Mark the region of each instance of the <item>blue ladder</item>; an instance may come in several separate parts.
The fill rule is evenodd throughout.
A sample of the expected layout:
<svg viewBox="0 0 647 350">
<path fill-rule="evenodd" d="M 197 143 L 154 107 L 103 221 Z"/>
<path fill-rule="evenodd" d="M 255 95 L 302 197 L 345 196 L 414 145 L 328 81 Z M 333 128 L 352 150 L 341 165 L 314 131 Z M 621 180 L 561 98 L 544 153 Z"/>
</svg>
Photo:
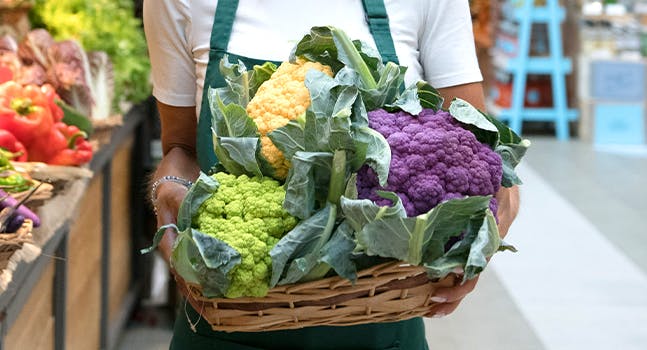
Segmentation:
<svg viewBox="0 0 647 350">
<path fill-rule="evenodd" d="M 520 134 L 522 129 L 523 121 L 545 121 L 556 122 L 556 135 L 559 140 L 567 140 L 569 136 L 569 122 L 577 120 L 579 114 L 577 110 L 568 108 L 566 90 L 565 75 L 572 71 L 572 65 L 571 60 L 563 56 L 562 39 L 560 26 L 565 17 L 565 10 L 558 5 L 558 0 L 546 0 L 546 6 L 534 6 L 534 0 L 525 0 L 522 6 L 514 10 L 514 19 L 519 22 L 519 49 L 517 57 L 510 59 L 503 68 L 513 74 L 513 82 L 511 107 L 500 111 L 498 118 L 509 122 L 511 129 Z M 524 104 L 527 78 L 527 74 L 551 74 L 553 101 L 553 107 L 547 108 L 526 108 Z M 532 27 L 533 23 L 547 23 L 550 57 L 529 57 Z"/>
</svg>

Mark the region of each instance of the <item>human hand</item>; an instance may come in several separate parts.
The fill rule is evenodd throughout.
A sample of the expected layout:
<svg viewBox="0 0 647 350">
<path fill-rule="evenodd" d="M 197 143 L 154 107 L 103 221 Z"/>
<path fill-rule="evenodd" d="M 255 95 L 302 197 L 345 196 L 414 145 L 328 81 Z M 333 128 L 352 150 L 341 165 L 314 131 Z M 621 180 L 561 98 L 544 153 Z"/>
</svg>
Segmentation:
<svg viewBox="0 0 647 350">
<path fill-rule="evenodd" d="M 153 203 L 155 208 L 158 227 L 169 224 L 176 224 L 179 208 L 188 190 L 186 186 L 173 182 L 164 182 L 158 186 Z M 159 249 L 166 262 L 170 262 L 170 258 L 173 244 L 177 235 L 173 229 L 167 229 L 162 240 L 159 245 Z"/>
<path fill-rule="evenodd" d="M 463 276 L 455 275 L 450 281 L 447 281 L 448 285 L 440 287 L 436 290 L 431 300 L 436 303 L 427 315 L 429 317 L 441 317 L 449 314 L 456 310 L 461 301 L 475 288 L 478 281 L 478 276 L 461 284 Z M 519 199 L 518 186 L 510 188 L 501 188 L 496 195 L 498 206 L 497 216 L 499 220 L 498 228 L 499 233 L 502 238 L 506 236 L 510 227 L 518 212 L 519 208 Z"/>
<path fill-rule="evenodd" d="M 431 300 L 435 303 L 431 308 L 429 312 L 426 316 L 436 318 L 442 317 L 454 312 L 461 302 L 468 294 L 474 290 L 478 280 L 478 275 L 476 278 L 469 280 L 462 284 L 462 275 L 450 275 L 445 282 L 444 285 L 436 289 Z"/>
</svg>

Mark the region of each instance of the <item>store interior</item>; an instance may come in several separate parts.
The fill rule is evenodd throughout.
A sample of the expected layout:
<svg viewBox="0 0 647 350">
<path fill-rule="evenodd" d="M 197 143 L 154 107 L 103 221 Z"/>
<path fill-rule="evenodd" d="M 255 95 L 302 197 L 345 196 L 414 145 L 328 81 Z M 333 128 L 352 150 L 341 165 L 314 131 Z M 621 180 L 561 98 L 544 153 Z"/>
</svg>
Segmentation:
<svg viewBox="0 0 647 350">
<path fill-rule="evenodd" d="M 637 0 L 469 0 L 476 48 L 482 74 L 488 113 L 533 143 L 516 171 L 522 180 L 520 212 L 506 239 L 518 252 L 502 252 L 493 257 L 474 290 L 454 313 L 444 317 L 424 319 L 430 349 L 475 350 L 645 349 L 647 337 L 647 233 L 641 220 L 647 211 L 647 1 Z M 159 117 L 149 78 L 150 67 L 141 20 L 142 0 L 96 0 L 77 7 L 53 0 L 0 1 L 0 100 L 11 94 L 38 94 L 49 111 L 49 128 L 61 128 L 62 148 L 74 143 L 75 154 L 54 151 L 55 139 L 43 130 L 39 141 L 29 137 L 25 146 L 31 155 L 10 171 L 29 175 L 30 185 L 17 192 L 43 225 L 29 220 L 29 228 L 0 235 L 0 349 L 142 349 L 168 349 L 176 317 L 185 317 L 186 304 L 180 296 L 167 265 L 158 252 L 143 254 L 139 251 L 150 246 L 157 228 L 155 215 L 148 201 L 148 182 L 162 156 Z M 0 126 L 0 146 L 5 145 L 4 124 Z M 51 106 L 53 92 L 63 102 Z M 54 47 L 55 54 L 42 55 L 46 47 Z"/>
</svg>

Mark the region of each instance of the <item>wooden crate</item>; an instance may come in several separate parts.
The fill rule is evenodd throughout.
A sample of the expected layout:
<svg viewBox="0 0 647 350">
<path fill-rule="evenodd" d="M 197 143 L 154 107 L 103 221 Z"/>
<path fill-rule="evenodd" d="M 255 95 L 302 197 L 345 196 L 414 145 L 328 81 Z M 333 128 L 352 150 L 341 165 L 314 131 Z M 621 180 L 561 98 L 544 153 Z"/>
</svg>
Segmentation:
<svg viewBox="0 0 647 350">
<path fill-rule="evenodd" d="M 6 349 L 54 350 L 54 328 L 53 305 L 54 261 L 52 261 L 44 270 L 41 278 L 33 289 L 29 298 L 23 308 L 21 313 L 8 331 L 4 339 L 4 345 Z"/>
<path fill-rule="evenodd" d="M 73 350 L 83 350 L 98 349 L 100 340 L 101 263 L 101 243 L 102 223 L 101 219 L 103 178 L 97 173 L 90 183 L 86 193 L 80 204 L 78 216 L 72 225 L 69 238 L 68 277 L 68 283 L 66 313 L 66 349 Z"/>
<path fill-rule="evenodd" d="M 111 186 L 111 222 L 109 282 L 109 290 L 108 319 L 112 322 L 120 314 L 130 287 L 132 272 L 131 268 L 132 256 L 131 221 L 131 169 L 130 162 L 134 140 L 130 137 L 117 151 L 113 159 Z"/>
</svg>

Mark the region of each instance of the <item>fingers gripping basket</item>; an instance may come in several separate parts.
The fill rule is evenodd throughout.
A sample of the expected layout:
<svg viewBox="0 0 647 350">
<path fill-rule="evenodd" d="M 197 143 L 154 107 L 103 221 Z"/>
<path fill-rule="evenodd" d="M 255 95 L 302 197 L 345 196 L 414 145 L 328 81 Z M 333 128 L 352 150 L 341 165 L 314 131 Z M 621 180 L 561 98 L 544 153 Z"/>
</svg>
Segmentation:
<svg viewBox="0 0 647 350">
<path fill-rule="evenodd" d="M 214 330 L 232 332 L 250 332 L 293 329 L 315 326 L 347 326 L 360 324 L 398 321 L 426 315 L 433 303 L 430 299 L 436 288 L 454 284 L 453 276 L 437 282 L 430 282 L 424 268 L 395 262 L 391 262 L 360 271 L 355 285 L 340 276 L 304 283 L 275 287 L 264 298 L 239 298 L 233 299 L 204 297 L 199 285 L 189 284 L 187 297 L 191 303 Z"/>
</svg>

